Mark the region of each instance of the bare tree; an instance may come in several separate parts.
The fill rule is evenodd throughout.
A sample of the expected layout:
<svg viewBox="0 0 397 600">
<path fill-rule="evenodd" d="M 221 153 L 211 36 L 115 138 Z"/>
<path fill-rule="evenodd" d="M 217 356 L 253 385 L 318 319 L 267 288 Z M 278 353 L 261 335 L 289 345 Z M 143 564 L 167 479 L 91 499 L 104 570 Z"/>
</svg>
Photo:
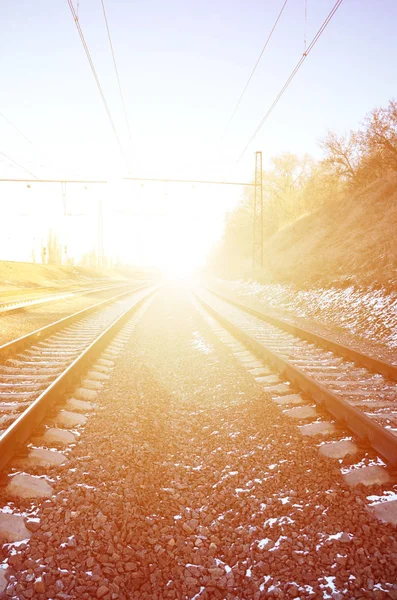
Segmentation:
<svg viewBox="0 0 397 600">
<path fill-rule="evenodd" d="M 48 264 L 62 264 L 62 247 L 58 240 L 56 233 L 50 228 L 48 235 L 47 246 L 47 260 Z"/>
<path fill-rule="evenodd" d="M 372 157 L 372 163 L 377 166 L 377 171 L 381 170 L 386 171 L 397 171 L 397 101 L 391 100 L 386 108 L 379 108 L 375 109 L 368 114 L 364 121 L 364 131 L 360 134 L 359 139 L 367 164 Z"/>
<path fill-rule="evenodd" d="M 334 175 L 339 179 L 352 183 L 355 179 L 360 160 L 360 150 L 358 142 L 358 137 L 356 133 L 352 131 L 347 135 L 338 137 L 334 132 L 328 131 L 326 137 L 320 141 L 320 146 L 325 153 L 325 158 L 322 163 L 329 166 Z"/>
<path fill-rule="evenodd" d="M 293 221 L 302 214 L 302 196 L 313 167 L 313 160 L 307 155 L 301 159 L 292 153 L 287 153 L 272 159 L 273 167 L 272 169 L 264 173 L 264 188 L 266 201 L 265 204 L 265 214 L 272 225 L 271 229 L 276 230 L 280 227 Z"/>
</svg>

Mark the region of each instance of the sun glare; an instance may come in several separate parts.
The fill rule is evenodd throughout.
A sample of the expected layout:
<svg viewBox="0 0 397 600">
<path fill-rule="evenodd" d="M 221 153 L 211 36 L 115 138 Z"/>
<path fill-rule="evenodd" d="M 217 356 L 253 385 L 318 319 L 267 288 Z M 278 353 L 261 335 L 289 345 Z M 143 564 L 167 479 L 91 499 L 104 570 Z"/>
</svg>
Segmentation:
<svg viewBox="0 0 397 600">
<path fill-rule="evenodd" d="M 107 264 L 131 264 L 142 267 L 155 267 L 173 278 L 186 279 L 195 270 L 204 264 L 213 246 L 221 235 L 226 211 L 236 203 L 237 190 L 222 190 L 207 186 L 147 184 L 125 182 L 112 180 L 105 187 L 90 185 L 69 185 L 63 198 L 60 184 L 34 183 L 28 188 L 23 184 L 5 189 L 12 200 L 5 208 L 8 218 L 6 227 L 1 228 L 0 249 L 11 258 L 17 256 L 19 260 L 40 260 L 42 247 L 46 245 L 50 229 L 67 257 L 76 264 L 83 260 L 90 260 L 102 245 Z"/>
<path fill-rule="evenodd" d="M 164 280 L 169 282 L 184 283 L 190 283 L 194 278 L 197 268 L 196 266 L 189 265 L 185 263 L 175 263 L 173 264 L 164 265 L 161 270 L 162 274 Z"/>
</svg>

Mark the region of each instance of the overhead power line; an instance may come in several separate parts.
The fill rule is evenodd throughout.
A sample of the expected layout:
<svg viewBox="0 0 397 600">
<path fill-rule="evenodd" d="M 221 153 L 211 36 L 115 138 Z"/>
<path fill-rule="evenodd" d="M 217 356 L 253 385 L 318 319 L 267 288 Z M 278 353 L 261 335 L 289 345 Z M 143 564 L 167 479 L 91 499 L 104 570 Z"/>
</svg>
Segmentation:
<svg viewBox="0 0 397 600">
<path fill-rule="evenodd" d="M 0 182 L 10 182 L 31 183 L 44 183 L 79 184 L 108 184 L 107 180 L 102 180 L 80 179 L 38 179 L 37 176 L 35 180 L 29 179 L 24 179 L 0 178 Z"/>
<path fill-rule="evenodd" d="M 91 69 L 93 75 L 96 83 L 112 129 L 114 134 L 122 157 L 128 169 L 129 169 L 128 162 L 124 153 L 111 113 L 104 94 L 97 74 L 86 42 L 83 33 L 75 10 L 71 0 L 67 0 L 68 4 L 74 20 L 83 46 Z"/>
<path fill-rule="evenodd" d="M 268 118 L 300 68 L 307 57 L 320 37 L 330 21 L 343 1 L 344 0 L 337 0 L 335 4 L 326 18 L 323 22 L 313 39 L 300 59 L 277 96 L 255 130 L 236 162 L 239 162 L 245 154 L 248 148 L 255 138 Z"/>
<path fill-rule="evenodd" d="M 12 122 L 2 113 L 0 111 L 0 116 L 16 131 L 32 146 L 33 146 L 33 142 Z M 23 170 L 31 175 L 37 180 L 37 176 L 35 175 L 28 169 L 3 152 L 0 152 L 0 154 L 6 158 L 19 168 Z"/>
<path fill-rule="evenodd" d="M 31 149 L 34 150 L 34 149 L 38 150 L 41 155 L 40 163 L 41 162 L 48 162 L 46 154 L 42 151 L 41 147 L 36 144 L 30 139 L 11 121 L 2 113 L 0 111 L 0 116 L 22 137 L 24 138 L 26 142 L 30 145 Z M 50 168 L 53 168 L 53 164 L 49 163 Z M 45 161 L 42 161 L 43 155 L 45 159 Z M 40 164 L 40 168 L 44 165 Z"/>
<path fill-rule="evenodd" d="M 115 71 L 118 84 L 119 91 L 122 104 L 127 130 L 130 142 L 132 142 L 131 132 L 128 118 L 123 94 L 119 75 L 116 60 L 109 28 L 105 7 L 104 0 L 101 0 L 102 7 L 108 36 L 108 38 L 111 50 L 113 61 Z"/>
<path fill-rule="evenodd" d="M 30 144 L 33 145 L 33 143 L 18 127 L 7 118 L 4 114 L 0 112 L 0 116 L 14 129 Z"/>
<path fill-rule="evenodd" d="M 256 70 L 263 55 L 272 36 L 275 29 L 280 19 L 288 0 L 285 0 L 279 13 L 268 36 L 259 56 L 249 77 L 242 92 L 232 113 L 222 135 L 222 139 L 224 138 L 227 131 L 240 105 L 248 87 Z"/>
<path fill-rule="evenodd" d="M 305 0 L 305 4 L 304 21 L 304 53 L 306 52 L 307 38 L 307 0 Z"/>
<path fill-rule="evenodd" d="M 124 178 L 124 180 L 133 181 L 149 182 L 172 183 L 202 184 L 221 185 L 251 186 L 255 185 L 248 182 L 220 181 L 210 180 L 201 180 L 179 179 L 172 179 L 150 178 L 128 177 Z"/>
<path fill-rule="evenodd" d="M 126 177 L 122 180 L 139 182 L 172 183 L 201 184 L 247 186 L 251 187 L 256 184 L 249 182 L 219 181 L 209 180 L 168 179 L 152 178 Z M 22 179 L 0 178 L 0 182 L 10 182 L 33 183 L 57 183 L 70 184 L 68 183 L 77 184 L 108 184 L 107 180 L 61 179 Z"/>
<path fill-rule="evenodd" d="M 33 176 L 37 181 L 38 177 L 28 169 L 9 156 L 5 153 L 0 151 L 0 154 L 13 163 L 19 168 L 30 174 L 32 176 Z"/>
</svg>

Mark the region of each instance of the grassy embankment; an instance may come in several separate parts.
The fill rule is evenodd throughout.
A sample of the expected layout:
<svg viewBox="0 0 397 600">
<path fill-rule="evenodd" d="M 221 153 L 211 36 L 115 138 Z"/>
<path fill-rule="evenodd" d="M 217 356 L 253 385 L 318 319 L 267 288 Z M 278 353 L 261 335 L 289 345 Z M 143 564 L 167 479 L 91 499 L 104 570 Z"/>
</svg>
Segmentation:
<svg viewBox="0 0 397 600">
<path fill-rule="evenodd" d="M 116 281 L 132 279 L 143 279 L 146 277 L 145 273 L 126 268 L 107 270 L 103 270 L 80 266 L 66 266 L 26 263 L 7 261 L 0 261 L 0 291 L 2 295 L 23 289 L 25 290 L 29 289 L 33 291 L 42 288 L 63 288 L 71 286 L 89 285 L 102 281 Z"/>
<path fill-rule="evenodd" d="M 396 288 L 397 278 L 397 175 L 372 184 L 365 189 L 327 204 L 280 230 L 265 242 L 264 253 L 265 269 L 254 272 L 254 278 L 263 282 L 289 282 L 300 286 L 313 285 L 352 285 L 384 287 L 391 291 Z M 242 270 L 241 275 L 246 278 L 249 274 L 247 264 Z"/>
</svg>

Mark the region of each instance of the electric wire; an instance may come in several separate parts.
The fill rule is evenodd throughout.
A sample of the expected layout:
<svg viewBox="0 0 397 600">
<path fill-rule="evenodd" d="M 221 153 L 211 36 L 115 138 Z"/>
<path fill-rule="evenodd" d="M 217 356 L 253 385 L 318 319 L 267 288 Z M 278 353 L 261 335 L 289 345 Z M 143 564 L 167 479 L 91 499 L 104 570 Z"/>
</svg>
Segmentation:
<svg viewBox="0 0 397 600">
<path fill-rule="evenodd" d="M 89 49 L 86 42 L 75 10 L 71 0 L 67 0 L 70 9 L 84 49 L 93 75 L 110 123 L 112 130 L 114 134 L 122 157 L 128 169 L 129 169 L 128 163 L 122 146 L 108 105 L 103 91 L 90 54 Z"/>
<path fill-rule="evenodd" d="M 33 146 L 33 142 L 12 122 L 2 113 L 0 111 L 0 116 L 16 131 L 31 145 Z M 3 152 L 0 152 L 1 155 L 5 157 L 15 165 L 31 175 L 37 179 L 37 176 L 35 175 L 29 170 L 19 163 Z"/>
<path fill-rule="evenodd" d="M 7 118 L 4 114 L 0 112 L 0 116 L 14 129 L 30 144 L 33 145 L 33 143 L 18 127 Z"/>
<path fill-rule="evenodd" d="M 52 169 L 59 168 L 59 165 L 55 168 L 52 162 L 47 160 L 47 155 L 43 152 L 42 148 L 35 143 L 30 139 L 11 121 L 2 113 L 0 111 L 0 116 L 21 136 L 24 138 L 27 143 L 31 146 L 33 150 L 36 149 L 41 155 L 41 160 L 44 156 L 45 161 L 39 161 L 45 163 L 45 165 L 39 163 L 39 167 L 48 166 Z"/>
<path fill-rule="evenodd" d="M 306 52 L 307 40 L 307 4 L 308 0 L 305 0 L 304 22 L 304 53 Z"/>
<path fill-rule="evenodd" d="M 33 176 L 37 181 L 38 177 L 28 169 L 22 165 L 5 153 L 1 151 L 0 150 L 0 154 L 13 163 L 19 168 L 30 174 L 32 176 Z"/>
<path fill-rule="evenodd" d="M 236 162 L 237 163 L 243 158 L 248 148 L 255 138 L 268 118 L 300 68 L 320 37 L 332 18 L 343 1 L 344 0 L 337 0 L 335 4 L 326 18 L 323 22 L 313 39 L 293 70 L 282 88 L 262 119 L 248 142 L 244 148 Z"/>
<path fill-rule="evenodd" d="M 125 119 L 127 130 L 130 142 L 132 142 L 131 132 L 128 118 L 123 94 L 117 65 L 114 51 L 112 41 L 105 8 L 104 0 L 101 0 L 104 18 L 110 47 L 113 60 L 113 63 L 117 80 L 119 91 Z"/>
<path fill-rule="evenodd" d="M 248 79 L 242 92 L 232 113 L 222 135 L 222 141 L 240 105 L 250 83 L 254 74 L 265 51 L 276 27 L 279 21 L 284 10 L 288 0 L 285 0 L 269 34 L 263 47 Z"/>
</svg>

